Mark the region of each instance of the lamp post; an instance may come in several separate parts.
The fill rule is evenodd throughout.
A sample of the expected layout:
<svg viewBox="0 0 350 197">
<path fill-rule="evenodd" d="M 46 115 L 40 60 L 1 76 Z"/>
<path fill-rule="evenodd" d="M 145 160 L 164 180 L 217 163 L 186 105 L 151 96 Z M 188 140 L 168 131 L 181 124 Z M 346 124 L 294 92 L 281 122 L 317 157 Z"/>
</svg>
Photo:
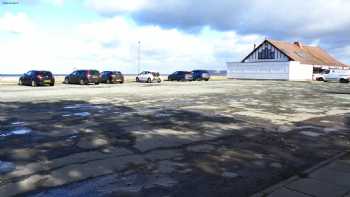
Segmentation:
<svg viewBox="0 0 350 197">
<path fill-rule="evenodd" d="M 141 60 L 141 41 L 138 41 L 138 45 L 137 58 L 137 74 L 141 73 L 140 72 Z"/>
</svg>

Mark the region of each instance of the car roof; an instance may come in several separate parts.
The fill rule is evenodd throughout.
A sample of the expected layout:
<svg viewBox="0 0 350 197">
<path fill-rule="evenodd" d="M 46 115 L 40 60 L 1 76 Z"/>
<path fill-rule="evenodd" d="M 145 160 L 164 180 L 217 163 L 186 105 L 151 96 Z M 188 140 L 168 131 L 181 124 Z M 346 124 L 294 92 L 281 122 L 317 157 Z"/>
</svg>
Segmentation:
<svg viewBox="0 0 350 197">
<path fill-rule="evenodd" d="M 206 70 L 194 70 L 191 72 L 209 72 Z"/>
<path fill-rule="evenodd" d="M 144 72 L 156 73 L 160 73 L 159 72 L 155 71 L 141 71 Z"/>
<path fill-rule="evenodd" d="M 76 70 L 73 72 L 78 71 L 76 72 L 87 71 L 96 71 L 100 72 L 98 70 L 94 69 L 79 69 L 81 70 Z"/>
<path fill-rule="evenodd" d="M 27 72 L 47 72 L 51 73 L 51 71 L 43 70 L 31 70 Z"/>
</svg>

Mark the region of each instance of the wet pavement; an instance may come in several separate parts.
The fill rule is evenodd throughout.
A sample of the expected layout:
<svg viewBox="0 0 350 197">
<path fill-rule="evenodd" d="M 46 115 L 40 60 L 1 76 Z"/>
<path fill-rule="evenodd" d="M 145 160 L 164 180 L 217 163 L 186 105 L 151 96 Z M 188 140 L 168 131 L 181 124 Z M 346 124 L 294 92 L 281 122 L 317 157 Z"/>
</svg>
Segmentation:
<svg viewBox="0 0 350 197">
<path fill-rule="evenodd" d="M 190 82 L 167 82 L 160 84 L 139 84 L 133 83 L 93 86 L 59 85 L 55 87 L 41 87 L 37 88 L 0 85 L 0 174 L 0 196 L 102 196 L 249 196 L 294 175 L 301 174 L 306 169 L 350 148 L 350 85 L 346 84 L 310 82 L 254 81 L 234 81 Z"/>
</svg>

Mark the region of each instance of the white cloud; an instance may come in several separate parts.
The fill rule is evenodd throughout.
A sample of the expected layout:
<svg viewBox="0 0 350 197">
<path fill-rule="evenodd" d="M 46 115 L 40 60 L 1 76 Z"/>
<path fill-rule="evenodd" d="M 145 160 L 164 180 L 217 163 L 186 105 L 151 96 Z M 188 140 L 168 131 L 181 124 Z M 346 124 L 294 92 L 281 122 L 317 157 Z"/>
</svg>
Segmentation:
<svg viewBox="0 0 350 197">
<path fill-rule="evenodd" d="M 0 16 L 0 31 L 3 31 L 13 33 L 29 33 L 34 31 L 35 27 L 35 26 L 30 20 L 28 16 L 24 13 L 13 14 L 9 12 L 6 12 L 4 15 Z"/>
<path fill-rule="evenodd" d="M 158 26 L 139 26 L 128 23 L 123 17 L 115 17 L 101 22 L 97 22 L 86 24 L 80 26 L 80 33 L 85 41 L 100 47 L 100 50 L 96 51 L 98 57 L 104 57 L 101 62 L 105 61 L 107 65 L 122 59 L 121 65 L 129 65 L 135 69 L 137 53 L 137 42 L 141 40 L 142 62 L 146 69 L 158 69 L 164 72 L 170 72 L 179 69 L 192 69 L 195 67 L 205 67 L 213 69 L 224 69 L 225 62 L 234 59 L 239 59 L 252 49 L 253 43 L 262 40 L 262 37 L 256 35 L 246 36 L 241 36 L 233 32 L 229 32 L 221 33 L 210 30 L 204 31 L 197 35 L 184 33 L 175 29 L 163 29 Z"/>
<path fill-rule="evenodd" d="M 100 0 L 87 0 L 86 3 L 86 5 L 94 9 L 106 11 L 105 12 L 113 11 L 114 12 L 125 12 L 136 11 L 143 8 L 147 6 L 148 2 L 148 0 L 104 0 L 103 2 Z"/>
<path fill-rule="evenodd" d="M 241 36 L 233 32 L 227 32 L 221 33 L 207 29 L 197 35 L 184 33 L 175 29 L 163 29 L 158 26 L 149 25 L 147 26 L 139 26 L 134 24 L 122 17 L 115 17 L 105 19 L 100 21 L 81 24 L 72 29 L 65 29 L 60 32 L 54 31 L 49 28 L 40 26 L 30 31 L 21 31 L 21 34 L 16 34 L 5 39 L 1 39 L 0 52 L 3 56 L 0 60 L 0 65 L 7 65 L 1 68 L 1 72 L 6 73 L 22 73 L 30 69 L 46 69 L 51 70 L 56 73 L 66 73 L 70 72 L 75 68 L 96 68 L 100 70 L 109 69 L 121 70 L 126 73 L 136 73 L 137 42 L 141 41 L 142 69 L 158 70 L 162 73 L 168 73 L 180 69 L 208 68 L 209 69 L 224 69 L 226 61 L 242 58 L 252 47 L 253 42 L 261 41 L 262 37 L 253 35 L 251 36 Z M 29 24 L 33 23 L 29 17 L 25 17 Z M 1 21 L 7 17 L 1 17 Z"/>
<path fill-rule="evenodd" d="M 64 0 L 51 0 L 51 3 L 54 5 L 59 6 L 63 6 L 64 4 Z"/>
</svg>

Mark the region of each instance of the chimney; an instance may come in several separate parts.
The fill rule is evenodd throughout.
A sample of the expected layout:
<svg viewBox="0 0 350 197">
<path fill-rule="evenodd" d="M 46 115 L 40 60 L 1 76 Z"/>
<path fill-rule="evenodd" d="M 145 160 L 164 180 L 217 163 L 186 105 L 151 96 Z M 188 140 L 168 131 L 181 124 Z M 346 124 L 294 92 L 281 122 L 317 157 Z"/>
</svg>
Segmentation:
<svg viewBox="0 0 350 197">
<path fill-rule="evenodd" d="M 301 42 L 297 41 L 293 43 L 296 45 L 301 49 L 303 48 L 303 46 Z"/>
</svg>

